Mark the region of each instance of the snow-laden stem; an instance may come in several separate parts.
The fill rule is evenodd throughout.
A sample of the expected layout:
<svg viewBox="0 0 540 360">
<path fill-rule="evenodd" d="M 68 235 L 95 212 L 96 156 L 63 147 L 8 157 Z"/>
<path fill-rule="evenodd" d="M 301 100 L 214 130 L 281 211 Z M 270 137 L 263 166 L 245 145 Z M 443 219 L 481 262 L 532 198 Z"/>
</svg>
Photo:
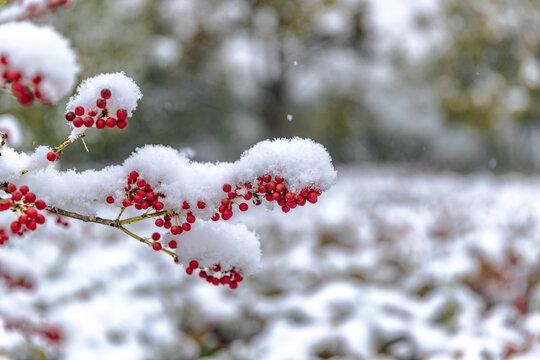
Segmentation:
<svg viewBox="0 0 540 360">
<path fill-rule="evenodd" d="M 122 231 L 137 240 L 151 247 L 153 243 L 137 235 L 124 227 L 124 225 L 163 215 L 175 213 L 173 210 L 164 210 L 148 214 L 146 214 L 122 220 L 118 218 L 116 220 L 100 218 L 101 217 L 92 217 L 55 207 L 48 206 L 44 209 L 55 214 L 79 220 L 85 222 L 90 222 L 116 228 Z M 8 183 L 0 183 L 0 191 L 8 192 Z M 166 249 L 162 248 L 160 250 L 175 258 L 176 254 Z M 122 214 L 123 208 L 120 214 Z"/>
</svg>

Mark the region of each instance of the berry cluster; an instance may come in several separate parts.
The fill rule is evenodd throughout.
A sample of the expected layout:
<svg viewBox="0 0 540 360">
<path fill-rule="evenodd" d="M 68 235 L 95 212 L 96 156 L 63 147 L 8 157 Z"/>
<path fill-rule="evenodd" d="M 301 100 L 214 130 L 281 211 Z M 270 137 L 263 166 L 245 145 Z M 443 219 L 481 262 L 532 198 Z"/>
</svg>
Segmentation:
<svg viewBox="0 0 540 360">
<path fill-rule="evenodd" d="M 3 83 L 10 85 L 12 94 L 17 98 L 21 105 L 28 106 L 32 104 L 35 97 L 45 103 L 49 103 L 39 88 L 42 78 L 39 74 L 30 78 L 25 78 L 19 69 L 9 64 L 7 55 L 0 55 L 0 68 L 1 78 L 0 85 Z"/>
<path fill-rule="evenodd" d="M 21 236 L 28 231 L 34 231 L 38 224 L 42 224 L 45 222 L 45 218 L 42 214 L 38 214 L 38 210 L 42 210 L 46 208 L 46 203 L 42 200 L 38 200 L 34 193 L 29 192 L 29 188 L 25 185 L 20 186 L 18 190 L 15 184 L 9 184 L 7 187 L 7 191 L 11 196 L 10 198 L 0 200 L 0 211 L 5 211 L 9 209 L 17 213 L 18 218 L 9 225 L 12 233 Z M 1 233 L 2 244 L 7 240 L 7 236 L 3 230 Z"/>
<path fill-rule="evenodd" d="M 33 324 L 29 321 L 25 319 L 18 319 L 20 320 L 5 321 L 4 327 L 6 331 L 17 331 L 23 334 L 27 337 L 34 336 L 40 337 L 48 341 L 53 344 L 58 344 L 63 340 L 63 336 L 61 331 L 58 327 L 46 324 L 40 325 Z"/>
<path fill-rule="evenodd" d="M 13 289 L 18 288 L 30 290 L 35 286 L 32 280 L 25 276 L 17 276 L 13 275 L 6 269 L 0 263 L 0 279 L 3 279 L 9 289 Z"/>
<path fill-rule="evenodd" d="M 160 193 L 155 193 L 152 186 L 143 179 L 139 177 L 139 174 L 135 171 L 133 171 L 128 174 L 127 180 L 127 184 L 124 189 L 126 194 L 122 202 L 123 207 L 126 208 L 132 206 L 139 210 L 145 210 L 152 208 L 158 211 L 163 210 L 164 204 L 158 200 L 164 197 L 164 195 Z M 115 200 L 112 196 L 108 196 L 105 201 L 110 204 L 114 204 Z"/>
<path fill-rule="evenodd" d="M 217 211 L 211 219 L 215 221 L 220 219 L 227 220 L 233 216 L 233 205 L 238 204 L 239 211 L 246 211 L 249 205 L 241 200 L 247 201 L 252 200 L 253 204 L 260 205 L 264 199 L 270 202 L 275 201 L 281 207 L 282 211 L 286 213 L 298 206 L 306 205 L 306 201 L 312 203 L 316 203 L 321 193 L 321 191 L 313 186 L 303 188 L 298 194 L 289 191 L 284 183 L 285 179 L 280 176 L 275 176 L 273 180 L 270 174 L 257 178 L 257 186 L 248 183 L 243 186 L 235 186 L 234 192 L 232 186 L 228 184 L 223 185 L 223 191 L 228 195 L 221 200 L 221 204 Z"/>
<path fill-rule="evenodd" d="M 198 261 L 192 259 L 189 263 L 189 267 L 186 268 L 186 274 L 191 275 L 193 274 L 195 270 L 199 270 L 199 277 L 216 286 L 221 285 L 228 285 L 231 289 L 235 289 L 238 287 L 238 283 L 243 280 L 241 273 L 241 271 L 233 267 L 233 268 L 226 270 L 222 269 L 221 265 L 215 263 L 212 268 L 208 268 L 200 267 Z"/>
<path fill-rule="evenodd" d="M 116 117 L 110 114 L 107 105 L 107 101 L 111 98 L 112 94 L 110 90 L 105 88 L 100 91 L 100 97 L 96 101 L 96 105 L 97 109 L 86 109 L 82 106 L 76 106 L 74 110 L 66 113 L 64 118 L 69 122 L 71 122 L 74 127 L 79 128 L 83 126 L 88 128 L 94 126 L 98 129 L 111 128 L 117 127 L 123 130 L 127 125 L 128 112 L 124 109 L 120 109 L 116 111 Z"/>
<path fill-rule="evenodd" d="M 180 212 L 176 212 L 164 215 L 163 217 L 157 217 L 154 224 L 158 227 L 167 229 L 174 235 L 179 235 L 185 231 L 186 232 L 191 230 L 191 226 L 196 220 L 195 216 L 190 209 L 191 209 L 191 205 L 187 201 L 183 201 L 182 206 L 182 210 L 186 213 Z M 174 249 L 178 248 L 176 240 L 171 240 L 168 244 L 169 248 Z M 152 239 L 155 241 L 159 240 L 161 236 L 158 232 L 152 233 Z M 198 201 L 196 206 L 200 209 L 204 209 L 206 205 L 203 201 Z M 160 250 L 161 248 L 159 243 L 154 243 L 154 250 Z"/>
</svg>

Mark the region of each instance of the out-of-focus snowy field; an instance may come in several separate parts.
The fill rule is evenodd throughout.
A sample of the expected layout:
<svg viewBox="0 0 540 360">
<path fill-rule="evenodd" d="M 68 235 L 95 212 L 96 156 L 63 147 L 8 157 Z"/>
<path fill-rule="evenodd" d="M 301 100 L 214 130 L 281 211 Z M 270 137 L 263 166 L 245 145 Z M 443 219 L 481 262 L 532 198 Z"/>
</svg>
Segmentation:
<svg viewBox="0 0 540 360">
<path fill-rule="evenodd" d="M 540 355 L 540 195 L 540 178 L 521 175 L 458 175 L 451 173 L 418 172 L 407 168 L 367 168 L 339 168 L 338 183 L 315 204 L 286 213 L 257 209 L 235 217 L 260 233 L 263 250 L 263 266 L 258 274 L 247 279 L 235 290 L 211 285 L 194 276 L 188 276 L 166 256 L 155 252 L 126 236 L 99 225 L 79 224 L 71 220 L 68 228 L 54 223 L 54 217 L 48 218 L 48 229 L 20 239 L 14 238 L 0 249 L 0 267 L 14 276 L 27 276 L 36 284 L 32 290 L 10 289 L 0 276 L 0 359 L 198 359 L 356 359 L 538 359 Z M 59 326 L 64 339 L 56 345 L 37 333 L 6 329 L 6 324 L 24 319 L 35 326 Z"/>
</svg>

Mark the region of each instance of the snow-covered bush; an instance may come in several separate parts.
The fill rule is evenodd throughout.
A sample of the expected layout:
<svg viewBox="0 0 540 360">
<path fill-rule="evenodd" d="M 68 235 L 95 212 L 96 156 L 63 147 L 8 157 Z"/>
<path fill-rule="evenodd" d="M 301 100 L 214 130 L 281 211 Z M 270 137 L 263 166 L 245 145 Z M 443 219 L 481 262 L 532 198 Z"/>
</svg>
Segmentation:
<svg viewBox="0 0 540 360">
<path fill-rule="evenodd" d="M 308 139 L 293 138 L 262 141 L 243 153 L 239 160 L 231 163 L 198 163 L 190 160 L 187 152 L 160 145 L 147 145 L 137 149 L 121 164 L 97 170 L 60 170 L 56 163 L 68 145 L 80 139 L 83 143 L 86 131 L 125 129 L 142 96 L 142 92 L 134 81 L 122 72 L 97 75 L 83 81 L 66 105 L 65 120 L 71 131 L 63 143 L 55 147 L 39 146 L 30 154 L 15 151 L 6 140 L 9 132 L 0 131 L 0 244 L 9 245 L 13 239 L 32 231 L 40 231 L 47 218 L 56 215 L 115 228 L 157 251 L 165 253 L 184 266 L 187 274 L 195 273 L 215 285 L 225 285 L 235 289 L 244 276 L 254 273 L 259 268 L 260 250 L 258 237 L 244 226 L 228 221 L 235 213 L 246 211 L 250 206 L 264 204 L 270 209 L 277 205 L 284 213 L 317 200 L 321 193 L 332 186 L 336 175 L 329 154 L 323 146 Z M 63 36 L 50 27 L 36 25 L 27 21 L 14 21 L 0 25 L 0 88 L 16 97 L 22 105 L 31 105 L 36 98 L 46 104 L 59 102 L 73 89 L 79 69 L 74 51 Z M 0 22 L 39 16 L 69 1 L 42 1 L 17 1 L 0 11 Z M 136 223 L 153 222 L 156 230 L 150 234 L 140 233 Z M 62 126 L 63 119 L 50 119 Z"/>
</svg>

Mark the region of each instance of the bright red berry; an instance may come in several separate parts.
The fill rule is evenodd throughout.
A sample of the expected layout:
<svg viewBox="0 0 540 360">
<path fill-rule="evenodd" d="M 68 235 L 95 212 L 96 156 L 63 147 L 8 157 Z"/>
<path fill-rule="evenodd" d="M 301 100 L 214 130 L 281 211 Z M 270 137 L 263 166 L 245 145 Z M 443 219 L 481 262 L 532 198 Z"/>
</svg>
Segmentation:
<svg viewBox="0 0 540 360">
<path fill-rule="evenodd" d="M 12 232 L 15 233 L 19 232 L 21 229 L 21 224 L 19 222 L 15 221 L 11 223 L 10 226 Z"/>
<path fill-rule="evenodd" d="M 250 200 L 252 197 L 253 196 L 252 193 L 249 192 L 247 193 L 242 197 L 246 200 Z"/>
<path fill-rule="evenodd" d="M 12 184 L 9 184 L 8 187 L 8 192 L 12 193 L 12 192 L 16 191 L 17 188 L 16 185 Z"/>
<path fill-rule="evenodd" d="M 116 119 L 111 117 L 108 117 L 105 122 L 105 125 L 110 128 L 114 128 L 116 125 Z"/>
<path fill-rule="evenodd" d="M 65 117 L 67 121 L 73 121 L 73 120 L 76 116 L 74 112 L 69 112 L 65 114 Z"/>
<path fill-rule="evenodd" d="M 110 204 L 114 203 L 114 198 L 112 196 L 108 196 L 106 199 L 106 202 Z"/>
<path fill-rule="evenodd" d="M 26 227 L 27 229 L 32 231 L 36 229 L 37 225 L 35 221 L 33 220 L 27 222 Z"/>
<path fill-rule="evenodd" d="M 267 183 L 271 180 L 271 176 L 270 175 L 266 175 L 262 177 L 262 180 Z"/>
<path fill-rule="evenodd" d="M 274 191 L 276 186 L 276 183 L 272 181 L 270 181 L 266 186 L 269 191 Z"/>
<path fill-rule="evenodd" d="M 191 225 L 188 223 L 183 223 L 182 226 L 183 230 L 186 231 L 190 231 L 191 229 Z"/>
<path fill-rule="evenodd" d="M 191 213 L 189 213 L 186 218 L 186 221 L 189 223 L 194 223 L 196 219 L 194 215 Z"/>
<path fill-rule="evenodd" d="M 193 268 L 189 267 L 190 268 L 186 268 L 186 272 L 188 275 L 192 275 L 193 273 Z"/>
<path fill-rule="evenodd" d="M 107 103 L 105 99 L 98 99 L 96 102 L 96 106 L 101 109 L 105 108 L 107 105 Z"/>
<path fill-rule="evenodd" d="M 83 124 L 83 119 L 80 117 L 78 116 L 73 119 L 73 126 L 77 128 L 81 127 Z"/>
<path fill-rule="evenodd" d="M 183 228 L 179 226 L 175 225 L 171 227 L 170 230 L 173 235 L 177 235 L 182 233 L 183 232 Z"/>
<path fill-rule="evenodd" d="M 242 203 L 239 205 L 239 209 L 242 211 L 247 211 L 248 207 L 248 204 L 244 203 Z"/>
<path fill-rule="evenodd" d="M 103 99 L 109 99 L 111 96 L 111 91 L 108 89 L 106 88 L 101 90 L 100 94 Z"/>
<path fill-rule="evenodd" d="M 45 221 L 45 219 L 43 215 L 42 214 L 38 214 L 36 218 L 36 222 L 39 224 L 43 224 Z"/>
<path fill-rule="evenodd" d="M 189 209 L 190 207 L 189 203 L 187 201 L 183 201 L 182 208 L 185 209 Z"/>
<path fill-rule="evenodd" d="M 189 266 L 190 268 L 194 269 L 199 267 L 199 263 L 195 260 L 191 260 L 193 261 L 190 261 Z"/>
<path fill-rule="evenodd" d="M 286 190 L 285 184 L 284 186 L 282 183 L 280 183 L 276 185 L 276 191 L 282 193 Z"/>
<path fill-rule="evenodd" d="M 318 196 L 316 192 L 313 191 L 308 194 L 307 199 L 310 203 L 316 203 L 317 201 Z"/>
<path fill-rule="evenodd" d="M 197 207 L 200 209 L 204 209 L 206 206 L 205 202 L 199 201 L 197 203 Z"/>
<path fill-rule="evenodd" d="M 94 119 L 92 117 L 88 116 L 84 118 L 83 121 L 84 126 L 88 127 L 92 127 L 94 123 Z"/>
<path fill-rule="evenodd" d="M 238 286 L 238 284 L 236 282 L 232 281 L 229 283 L 229 287 L 232 289 L 236 289 Z"/>
<path fill-rule="evenodd" d="M 127 118 L 128 114 L 126 110 L 124 109 L 120 109 L 118 110 L 117 111 L 116 116 L 118 120 L 125 121 Z"/>
<path fill-rule="evenodd" d="M 275 176 L 275 182 L 278 183 L 282 183 L 284 180 L 285 179 L 280 176 Z"/>
<path fill-rule="evenodd" d="M 157 220 L 156 218 L 155 224 L 156 226 L 161 227 L 164 225 L 164 221 L 163 220 L 158 218 Z"/>
<path fill-rule="evenodd" d="M 223 212 L 222 217 L 225 221 L 226 220 L 230 219 L 233 215 L 233 212 L 229 209 L 227 209 Z"/>
<path fill-rule="evenodd" d="M 222 188 L 224 192 L 228 192 L 226 193 L 230 192 L 232 188 L 230 184 L 226 184 L 222 186 L 224 187 Z"/>
<path fill-rule="evenodd" d="M 20 192 L 24 195 L 28 193 L 29 191 L 29 190 L 28 186 L 24 185 L 22 185 L 19 189 Z"/>
<path fill-rule="evenodd" d="M 295 197 L 295 194 L 294 194 L 290 192 L 289 192 L 287 193 L 286 193 L 285 197 L 286 201 L 294 201 Z"/>
<path fill-rule="evenodd" d="M 123 129 L 127 127 L 127 122 L 123 120 L 117 120 L 116 122 L 116 126 L 121 129 Z"/>
<path fill-rule="evenodd" d="M 275 191 L 272 195 L 272 199 L 276 201 L 277 201 L 281 200 L 281 196 L 280 193 L 276 192 Z"/>
<path fill-rule="evenodd" d="M 21 195 L 23 194 L 17 191 L 16 191 L 12 193 L 12 199 L 13 201 L 17 201 L 21 200 L 23 195 Z"/>
<path fill-rule="evenodd" d="M 88 111 L 88 116 L 89 116 L 93 117 L 97 115 L 97 112 L 93 110 L 89 110 L 91 111 Z"/>
<path fill-rule="evenodd" d="M 286 213 L 290 211 L 290 210 L 287 206 L 283 206 L 282 209 L 283 212 Z"/>
<path fill-rule="evenodd" d="M 46 156 L 48 161 L 53 162 L 57 159 L 57 155 L 53 152 L 51 151 L 52 152 L 48 152 Z"/>
<path fill-rule="evenodd" d="M 155 232 L 152 235 L 152 239 L 156 241 L 160 239 L 161 235 L 159 233 Z"/>
<path fill-rule="evenodd" d="M 215 213 L 212 217 L 211 219 L 214 221 L 218 221 L 220 217 L 221 216 L 217 213 Z"/>
<path fill-rule="evenodd" d="M 139 177 L 139 174 L 135 171 L 131 171 L 133 172 L 130 172 L 129 176 L 129 180 L 133 182 L 134 181 Z"/>
<path fill-rule="evenodd" d="M 163 209 L 164 207 L 163 203 L 162 203 L 158 201 L 153 205 L 154 208 L 159 211 Z"/>
<path fill-rule="evenodd" d="M 74 113 L 78 116 L 82 116 L 85 112 L 85 111 L 84 107 L 80 106 L 77 106 L 74 111 Z"/>
<path fill-rule="evenodd" d="M 96 124 L 96 128 L 99 129 L 104 129 L 106 126 L 106 121 L 103 119 L 98 119 L 95 124 Z"/>
<path fill-rule="evenodd" d="M 38 210 L 42 210 L 45 209 L 46 205 L 46 203 L 42 200 L 37 200 L 35 203 L 35 205 Z"/>
<path fill-rule="evenodd" d="M 26 214 L 29 218 L 34 219 L 37 217 L 38 213 L 36 209 L 31 207 L 26 210 Z"/>
<path fill-rule="evenodd" d="M 154 242 L 152 245 L 153 249 L 156 251 L 157 251 L 161 250 L 162 246 L 161 243 L 157 242 Z"/>
<path fill-rule="evenodd" d="M 171 240 L 168 245 L 170 247 L 168 248 L 175 249 L 177 248 L 177 242 L 175 240 Z"/>
<path fill-rule="evenodd" d="M 263 194 L 266 193 L 267 189 L 265 185 L 260 185 L 258 188 L 259 193 Z"/>
<path fill-rule="evenodd" d="M 131 201 L 128 199 L 124 199 L 122 202 L 123 206 L 125 207 L 129 207 L 131 205 Z"/>
<path fill-rule="evenodd" d="M 24 197 L 24 202 L 27 203 L 34 203 L 36 200 L 36 195 L 33 193 L 27 193 Z"/>
</svg>

